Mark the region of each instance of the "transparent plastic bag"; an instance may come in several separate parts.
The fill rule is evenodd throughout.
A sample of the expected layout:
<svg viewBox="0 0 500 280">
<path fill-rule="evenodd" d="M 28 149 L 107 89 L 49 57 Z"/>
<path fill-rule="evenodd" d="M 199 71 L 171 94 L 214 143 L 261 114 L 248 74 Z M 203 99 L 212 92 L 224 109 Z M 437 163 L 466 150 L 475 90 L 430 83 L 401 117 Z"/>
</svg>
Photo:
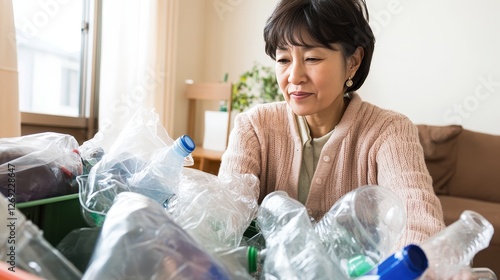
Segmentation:
<svg viewBox="0 0 500 280">
<path fill-rule="evenodd" d="M 82 272 L 85 272 L 95 248 L 101 229 L 100 227 L 94 227 L 92 228 L 82 228 L 74 229 L 69 233 L 57 244 L 56 249 L 69 261 L 77 268 Z"/>
<path fill-rule="evenodd" d="M 113 125 L 112 123 L 108 123 L 95 134 L 93 138 L 86 141 L 78 148 L 83 160 L 87 163 L 89 167 L 93 167 L 102 159 L 105 154 L 111 154 L 115 157 L 123 152 L 126 152 L 141 160 L 150 160 L 159 148 L 168 147 L 172 145 L 174 141 L 168 134 L 159 119 L 159 116 L 154 109 L 139 109 L 129 121 L 122 129 Z M 193 165 L 194 162 L 192 158 L 187 156 L 185 166 Z"/>
<path fill-rule="evenodd" d="M 84 142 L 79 148 L 80 154 L 86 168 L 85 172 L 87 175 L 91 168 L 97 164 L 101 160 L 105 153 L 109 152 L 112 145 L 116 140 L 120 132 L 118 128 L 111 123 L 106 123 L 94 136 L 94 137 Z"/>
<path fill-rule="evenodd" d="M 251 223 L 249 227 L 245 230 L 242 240 L 240 243 L 240 246 L 252 246 L 258 249 L 259 250 L 263 250 L 266 248 L 265 239 L 255 218 Z"/>
<path fill-rule="evenodd" d="M 98 143 L 112 143 L 109 148 L 101 147 L 102 153 L 100 160 L 94 158 L 89 173 L 77 178 L 80 188 L 80 201 L 85 219 L 91 226 L 101 226 L 103 221 L 117 194 L 126 191 L 141 193 L 157 201 L 161 204 L 173 194 L 173 190 L 179 182 L 180 174 L 168 173 L 170 162 L 164 158 L 158 159 L 158 155 L 164 155 L 173 146 L 174 142 L 161 125 L 157 114 L 152 110 L 139 110 L 131 119 L 120 133 L 115 138 L 116 132 L 107 135 L 112 139 L 105 139 L 106 133 L 101 134 L 96 141 L 88 143 L 83 149 L 87 157 L 85 161 L 90 162 L 88 156 L 93 156 L 95 151 L 99 148 Z M 189 154 L 180 165 L 185 166 L 192 165 L 194 160 Z"/>
<path fill-rule="evenodd" d="M 5 196 L 13 195 L 15 191 L 16 202 L 23 202 L 63 195 L 71 194 L 78 192 L 78 190 L 75 178 L 83 173 L 81 158 L 78 153 L 78 143 L 72 135 L 50 132 L 41 133 L 11 138 L 4 138 L 0 139 L 0 187 L 1 193 Z"/>
<path fill-rule="evenodd" d="M 258 207 L 257 201 L 258 193 L 258 178 L 251 174 L 236 174 L 220 177 L 195 169 L 187 168 L 182 171 L 180 183 L 175 196 L 168 200 L 165 206 L 174 219 L 188 232 L 211 252 L 221 249 L 236 248 L 242 240 L 243 235 L 256 215 Z"/>
<path fill-rule="evenodd" d="M 130 192 L 122 192 L 116 196 L 116 201 L 108 212 L 108 217 L 105 221 L 89 266 L 81 279 L 211 279 L 230 279 L 228 272 L 219 260 L 207 251 L 172 219 L 162 206 L 144 195 Z"/>
</svg>

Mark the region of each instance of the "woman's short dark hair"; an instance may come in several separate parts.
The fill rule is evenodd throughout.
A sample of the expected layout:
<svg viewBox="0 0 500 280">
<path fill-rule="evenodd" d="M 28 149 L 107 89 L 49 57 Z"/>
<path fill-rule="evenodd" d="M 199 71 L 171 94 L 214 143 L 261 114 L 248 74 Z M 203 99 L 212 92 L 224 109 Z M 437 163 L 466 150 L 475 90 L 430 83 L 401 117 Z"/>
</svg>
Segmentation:
<svg viewBox="0 0 500 280">
<path fill-rule="evenodd" d="M 327 48 L 332 49 L 331 44 L 336 43 L 340 44 L 345 58 L 349 57 L 355 52 L 356 48 L 361 46 L 364 50 L 364 56 L 360 66 L 353 79 L 353 84 L 348 91 L 354 91 L 360 88 L 368 75 L 374 48 L 375 40 L 372 30 L 368 23 L 369 17 L 367 8 L 364 0 L 281 0 L 268 20 L 264 29 L 265 51 L 272 59 L 276 60 L 276 50 L 285 47 L 290 44 L 311 47 L 304 42 L 305 35 L 310 36 L 313 40 Z M 300 34 L 303 30 L 308 34 Z"/>
</svg>

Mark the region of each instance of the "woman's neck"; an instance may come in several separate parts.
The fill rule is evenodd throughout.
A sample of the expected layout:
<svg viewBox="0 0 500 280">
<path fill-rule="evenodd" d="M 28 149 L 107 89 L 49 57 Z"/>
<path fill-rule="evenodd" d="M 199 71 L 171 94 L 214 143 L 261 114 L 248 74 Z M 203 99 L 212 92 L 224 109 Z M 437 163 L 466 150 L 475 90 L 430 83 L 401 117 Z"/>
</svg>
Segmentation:
<svg viewBox="0 0 500 280">
<path fill-rule="evenodd" d="M 306 119 L 312 138 L 319 138 L 325 135 L 331 131 L 335 128 L 342 118 L 348 104 L 345 98 L 341 94 L 338 99 L 334 101 L 332 105 L 329 109 L 324 111 L 317 114 L 306 116 Z"/>
</svg>

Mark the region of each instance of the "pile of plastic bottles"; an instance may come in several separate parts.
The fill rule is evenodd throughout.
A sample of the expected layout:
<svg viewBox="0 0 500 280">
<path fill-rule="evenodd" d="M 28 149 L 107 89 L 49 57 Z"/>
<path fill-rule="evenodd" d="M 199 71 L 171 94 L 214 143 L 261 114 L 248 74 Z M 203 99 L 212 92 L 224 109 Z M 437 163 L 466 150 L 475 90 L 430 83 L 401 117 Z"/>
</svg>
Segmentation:
<svg viewBox="0 0 500 280">
<path fill-rule="evenodd" d="M 242 174 L 220 177 L 185 167 L 195 146 L 190 137 L 186 135 L 171 142 L 151 148 L 145 153 L 132 149 L 96 149 L 88 153 L 86 173 L 79 177 L 81 203 L 84 216 L 92 227 L 73 231 L 55 248 L 45 241 L 40 230 L 16 210 L 16 262 L 20 268 L 34 275 L 48 279 L 309 279 L 447 279 L 469 268 L 471 260 L 477 252 L 487 247 L 493 234 L 493 226 L 478 213 L 465 210 L 457 221 L 421 244 L 410 244 L 403 248 L 394 248 L 406 226 L 406 215 L 402 203 L 389 189 L 382 186 L 362 186 L 343 196 L 320 221 L 312 221 L 305 206 L 282 191 L 271 192 L 258 206 L 257 201 L 258 180 L 254 175 Z M 9 232 L 0 231 L 0 259 L 8 263 L 11 256 L 9 249 Z M 70 261 L 73 255 L 88 256 L 82 264 Z M 2 209 L 8 209 L 9 199 L 1 197 L 0 202 Z M 8 222 L 7 211 L 0 211 L 0 217 Z M 129 143 L 118 137 L 117 143 Z M 249 228 L 255 229 L 249 237 Z"/>
<path fill-rule="evenodd" d="M 225 218 L 221 219 L 209 209 L 184 209 L 193 216 L 190 222 L 182 222 L 160 203 L 142 194 L 134 192 L 123 192 L 118 194 L 106 215 L 103 225 L 99 230 L 98 238 L 86 270 L 80 271 L 57 250 L 44 240 L 41 231 L 20 213 L 16 213 L 18 229 L 16 258 L 20 268 L 46 279 L 447 279 L 468 268 L 472 259 L 477 252 L 488 246 L 493 230 L 492 225 L 476 212 L 465 211 L 457 221 L 421 244 L 411 244 L 391 254 L 391 246 L 399 236 L 393 226 L 404 226 L 404 216 L 394 211 L 400 206 L 396 204 L 389 208 L 380 207 L 364 209 L 362 214 L 356 212 L 366 199 L 385 200 L 389 201 L 394 197 L 386 188 L 379 186 L 363 186 L 343 197 L 322 220 L 312 223 L 304 206 L 281 191 L 269 194 L 258 209 L 256 222 L 265 243 L 248 245 L 249 239 L 241 235 L 241 221 L 252 221 L 228 211 Z M 8 262 L 10 253 L 5 245 L 0 252 L 2 259 Z M 220 200 L 212 200 L 203 206 L 215 206 L 214 211 L 220 211 L 215 204 L 225 204 Z M 3 244 L 7 244 L 8 236 L 1 236 Z M 0 201 L 7 207 L 8 201 L 3 197 Z M 80 236 L 87 231 L 74 231 Z M 226 204 L 225 209 L 235 209 Z M 247 208 L 249 214 L 252 210 L 252 206 Z M 180 199 L 176 207 L 184 202 Z"/>
</svg>

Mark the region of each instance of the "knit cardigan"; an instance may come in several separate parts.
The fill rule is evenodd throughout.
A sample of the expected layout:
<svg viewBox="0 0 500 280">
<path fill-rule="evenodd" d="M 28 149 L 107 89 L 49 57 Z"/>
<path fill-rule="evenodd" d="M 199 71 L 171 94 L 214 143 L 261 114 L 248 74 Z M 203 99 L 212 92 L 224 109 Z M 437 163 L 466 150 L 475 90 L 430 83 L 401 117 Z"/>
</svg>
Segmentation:
<svg viewBox="0 0 500 280">
<path fill-rule="evenodd" d="M 312 181 L 305 205 L 312 217 L 317 221 L 345 194 L 361 186 L 372 185 L 389 188 L 402 200 L 407 214 L 407 223 L 405 231 L 396 247 L 400 248 L 409 243 L 418 244 L 444 228 L 444 223 L 441 205 L 432 188 L 432 181 L 424 161 L 422 146 L 419 141 L 417 128 L 408 118 L 399 113 L 383 109 L 362 100 L 358 94 L 351 92 L 351 99 L 341 120 L 322 149 Z M 240 174 L 250 173 L 256 175 L 260 181 L 260 190 L 254 190 L 260 203 L 267 194 L 277 190 L 284 190 L 293 198 L 297 199 L 299 176 L 301 165 L 303 148 L 294 114 L 285 102 L 279 102 L 259 105 L 237 116 L 220 166 L 219 175 L 235 173 Z"/>
</svg>

